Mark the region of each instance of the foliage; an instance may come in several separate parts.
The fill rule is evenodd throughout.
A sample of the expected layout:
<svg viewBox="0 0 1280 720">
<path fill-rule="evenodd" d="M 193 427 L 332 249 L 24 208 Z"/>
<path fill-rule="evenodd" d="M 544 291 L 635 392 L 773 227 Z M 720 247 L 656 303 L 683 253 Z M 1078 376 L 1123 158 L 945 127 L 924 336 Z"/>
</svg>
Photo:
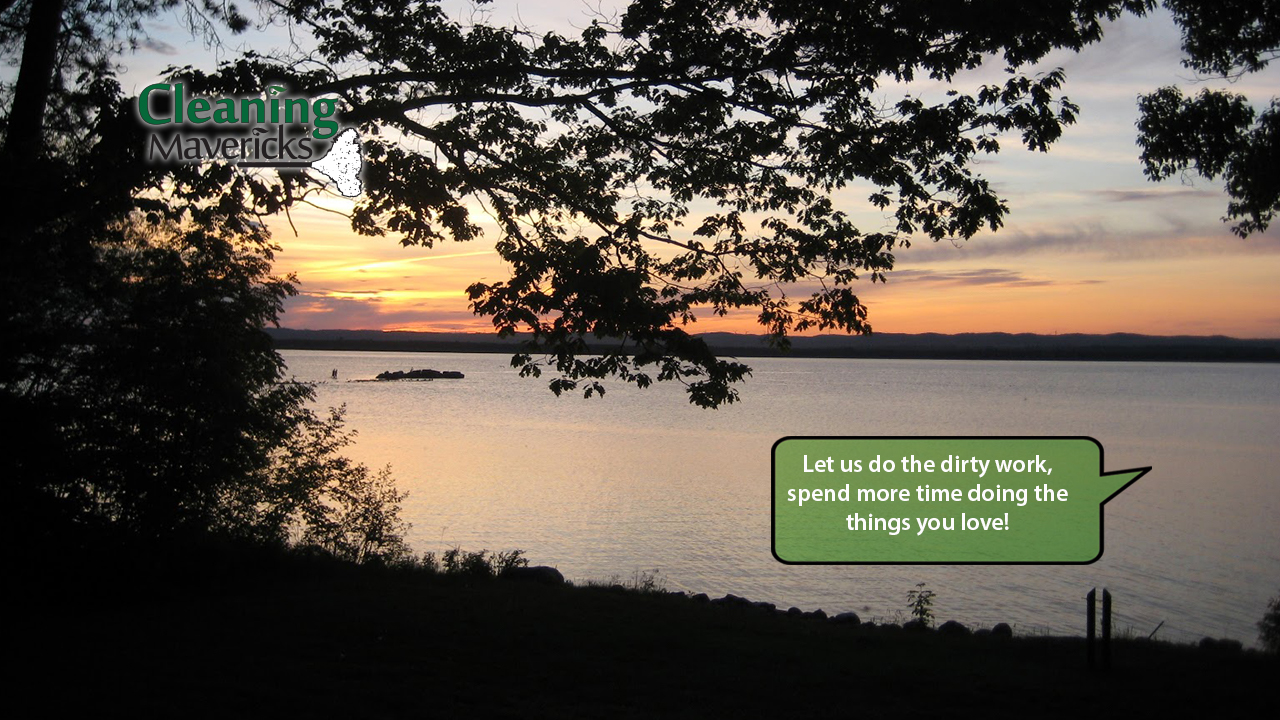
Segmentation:
<svg viewBox="0 0 1280 720">
<path fill-rule="evenodd" d="M 1190 172 L 1212 180 L 1223 178 L 1230 199 L 1224 221 L 1237 221 L 1231 230 L 1240 237 L 1266 230 L 1280 207 L 1280 183 L 1274 172 L 1274 159 L 1280 155 L 1280 99 L 1274 98 L 1260 112 L 1249 98 L 1241 93 L 1207 89 L 1187 98 L 1178 87 L 1167 86 L 1139 98 L 1139 142 L 1145 174 L 1154 182 Z M 1204 76 L 1234 79 L 1264 69 L 1280 52 L 1280 3 L 1275 0 L 1165 0 L 1182 30 L 1185 66 Z"/>
<path fill-rule="evenodd" d="M 1266 614 L 1258 624 L 1260 633 L 1259 638 L 1264 649 L 1272 653 L 1280 653 L 1280 594 L 1270 600 Z"/>
<path fill-rule="evenodd" d="M 183 69 L 191 86 L 218 92 L 257 92 L 269 78 L 309 94 L 338 93 L 346 103 L 345 121 L 365 128 L 366 192 L 350 216 L 354 230 L 369 235 L 395 234 L 407 246 L 474 240 L 482 234 L 475 208 L 482 207 L 498 224 L 497 251 L 512 269 L 509 279 L 470 285 L 471 306 L 501 333 L 531 332 L 531 349 L 512 358 L 523 376 L 552 370 L 551 391 L 604 392 L 600 379 L 615 376 L 643 387 L 660 380 L 685 383 L 691 401 L 707 408 L 734 401 L 749 367 L 717 357 L 688 331 L 698 317 L 748 310 L 782 348 L 792 332 L 833 329 L 860 334 L 872 330 L 855 282 L 884 282 L 897 250 L 915 241 L 962 240 L 1002 225 L 1009 208 L 974 166 L 1012 139 L 1032 150 L 1045 151 L 1075 119 L 1076 106 L 1060 94 L 1063 72 L 1036 73 L 1031 66 L 1056 48 L 1078 49 L 1101 38 L 1103 21 L 1150 7 L 1140 0 L 1081 0 L 1049 3 L 785 2 L 781 0 L 633 0 L 618 16 L 598 16 L 575 35 L 454 19 L 436 2 L 277 0 L 272 6 L 316 40 L 306 59 L 274 60 L 251 53 L 211 74 Z M 899 84 L 925 78 L 946 82 L 987 62 L 1007 68 L 1007 79 L 927 101 Z M 869 229 L 856 224 L 849 211 L 860 205 L 883 214 Z"/>
<path fill-rule="evenodd" d="M 338 414 L 320 418 L 309 407 L 311 388 L 286 380 L 284 365 L 262 328 L 276 323 L 284 298 L 293 293 L 293 278 L 271 275 L 274 247 L 257 213 L 269 202 L 264 185 L 225 166 L 158 168 L 141 163 L 142 136 L 106 63 L 84 66 L 72 86 L 55 65 L 46 115 L 54 119 L 60 107 L 77 106 L 76 126 L 37 125 L 38 148 L 23 148 L 12 122 L 5 126 L 3 192 L 21 210 L 7 216 L 0 251 L 0 409 L 12 423 L 5 456 L 12 533 L 43 552 L 69 550 L 67 543 L 97 543 L 109 536 L 161 545 L 216 536 L 276 545 L 303 538 L 353 560 L 395 559 L 404 552 L 397 515 L 401 498 L 385 472 L 374 474 L 336 454 L 348 441 Z M 75 12 L 98 5 L 70 3 L 62 21 L 75 23 Z M 62 54 L 75 53 L 75 38 L 62 38 Z M 115 31 L 86 24 L 80 33 Z"/>
<path fill-rule="evenodd" d="M 409 550 L 402 537 L 410 526 L 400 519 L 401 503 L 409 493 L 397 490 L 388 466 L 372 474 L 364 464 L 355 463 L 338 452 L 351 441 L 351 435 L 341 433 L 342 410 L 332 410 L 327 421 L 308 415 L 279 452 L 279 458 L 272 470 L 277 477 L 263 481 L 262 486 L 279 484 L 288 489 L 291 501 L 286 507 L 294 511 L 289 524 L 300 537 L 300 542 L 319 545 L 340 558 L 362 563 L 374 559 L 385 562 L 400 562 L 409 559 Z"/>
<path fill-rule="evenodd" d="M 120 55 L 137 49 L 147 38 L 143 21 L 159 14 L 176 11 L 191 34 L 201 36 L 208 44 L 219 44 L 223 32 L 239 33 L 248 27 L 248 21 L 231 2 L 217 0 L 0 0 L 0 56 L 15 66 L 20 55 L 20 72 L 0 79 L 0 102 L 6 135 L 5 155 L 25 158 L 55 149 L 61 151 L 93 143 L 89 131 L 96 106 L 84 102 L 79 88 L 113 75 Z"/>
<path fill-rule="evenodd" d="M 532 340 L 511 362 L 526 377 L 550 370 L 552 392 L 604 393 L 603 378 L 616 377 L 643 387 L 660 380 L 684 383 L 691 401 L 707 408 L 734 401 L 748 366 L 716 356 L 691 330 L 698 317 L 751 312 L 776 346 L 787 347 L 789 334 L 811 330 L 872 331 L 856 283 L 886 281 L 898 249 L 919 241 L 961 241 L 1002 226 L 1009 207 L 977 170 L 977 162 L 1013 143 L 1046 151 L 1075 120 L 1077 107 L 1061 95 L 1063 71 L 1038 72 L 1034 66 L 1055 49 L 1078 50 L 1102 37 L 1105 22 L 1127 12 L 1145 14 L 1154 0 L 1066 0 L 1048 3 L 953 3 L 744 0 L 633 0 L 615 15 L 599 14 L 573 35 L 494 23 L 482 12 L 458 21 L 437 1 L 273 0 L 261 3 L 265 21 L 291 24 L 312 40 L 293 57 L 247 53 L 211 72 L 176 70 L 196 91 L 259 92 L 268 82 L 342 98 L 346 122 L 364 128 L 367 192 L 350 213 L 353 229 L 367 235 L 393 235 L 409 246 L 478 239 L 482 234 L 477 208 L 497 221 L 496 250 L 510 267 L 510 277 L 469 286 L 471 306 L 502 334 L 528 331 Z M 1244 97 L 1212 90 L 1188 99 L 1176 88 L 1162 88 L 1140 100 L 1144 171 L 1155 181 L 1188 171 L 1225 180 L 1231 200 L 1226 213 L 1240 236 L 1267 229 L 1280 193 L 1269 159 L 1276 155 L 1276 104 L 1260 112 Z M 78 31 L 61 39 L 65 51 L 47 59 L 56 90 L 45 114 L 59 148 L 86 143 L 96 107 L 91 89 L 111 73 L 103 59 L 139 41 L 140 19 L 180 4 L 173 0 L 134 0 L 119 7 L 67 0 L 63 20 Z M 1188 66 L 1199 72 L 1234 76 L 1262 69 L 1276 54 L 1276 1 L 1165 0 L 1183 30 Z M 192 181 L 196 197 L 242 206 L 229 214 L 270 214 L 303 201 L 320 183 L 295 171 L 239 177 L 221 166 Z M 209 37 L 248 23 L 231 3 L 186 1 L 187 24 Z M 13 59 L 23 37 L 35 38 L 30 2 L 1 5 L 0 51 Z M 1007 70 L 1005 81 L 964 88 L 959 74 L 988 63 Z M 902 84 L 926 78 L 950 85 L 945 97 L 920 97 Z M 860 227 L 852 211 L 879 211 L 882 219 Z M 10 115 L 7 141 L 26 136 Z M 30 143 L 6 142 L 6 152 L 18 152 Z"/>
<path fill-rule="evenodd" d="M 509 551 L 501 551 L 492 555 L 490 561 L 491 568 L 494 575 L 500 575 L 508 570 L 516 568 L 525 567 L 529 566 L 529 561 L 524 555 L 524 551 L 519 549 L 514 549 Z"/>
<path fill-rule="evenodd" d="M 927 627 L 932 625 L 934 621 L 932 606 L 936 596 L 935 592 L 926 588 L 926 583 L 922 582 L 916 585 L 916 589 L 907 592 L 907 602 L 913 619 L 919 621 Z"/>
<path fill-rule="evenodd" d="M 492 575 L 492 570 L 488 562 L 486 550 L 470 552 L 464 551 L 459 547 L 454 547 L 444 552 L 441 560 L 445 574 L 454 575 L 487 576 Z"/>
<path fill-rule="evenodd" d="M 438 563 L 433 553 L 426 553 L 420 565 L 430 571 L 442 571 L 448 575 L 480 577 L 496 577 L 511 569 L 528 566 L 528 560 L 524 555 L 524 551 L 519 549 L 491 553 L 486 550 L 474 551 L 465 551 L 456 546 L 444 552 Z"/>
<path fill-rule="evenodd" d="M 623 577 L 617 574 L 610 575 L 607 579 L 586 581 L 585 586 L 615 589 L 622 588 L 644 594 L 664 594 L 667 590 L 667 580 L 659 568 L 634 570 L 629 578 L 624 581 Z"/>
<path fill-rule="evenodd" d="M 652 594 L 661 594 L 666 592 L 666 579 L 662 575 L 660 569 L 655 568 L 650 570 L 638 570 L 634 571 L 628 587 L 636 592 Z"/>
</svg>

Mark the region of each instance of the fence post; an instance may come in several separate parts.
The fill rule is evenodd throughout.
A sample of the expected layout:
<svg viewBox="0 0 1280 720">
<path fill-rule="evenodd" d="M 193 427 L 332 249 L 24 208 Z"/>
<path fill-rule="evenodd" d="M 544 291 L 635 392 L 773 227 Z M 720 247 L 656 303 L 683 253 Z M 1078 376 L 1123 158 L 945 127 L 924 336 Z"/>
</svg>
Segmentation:
<svg viewBox="0 0 1280 720">
<path fill-rule="evenodd" d="M 1102 610 L 1101 631 L 1102 635 L 1101 644 L 1102 668 L 1104 672 L 1109 671 L 1111 664 L 1111 648 L 1110 644 L 1111 636 L 1111 622 L 1112 618 L 1111 605 L 1111 595 L 1108 590 L 1103 588 Z"/>
<path fill-rule="evenodd" d="M 1095 627 L 1096 605 L 1096 588 L 1089 590 L 1086 596 L 1086 651 L 1088 667 L 1093 670 L 1095 664 Z"/>
</svg>

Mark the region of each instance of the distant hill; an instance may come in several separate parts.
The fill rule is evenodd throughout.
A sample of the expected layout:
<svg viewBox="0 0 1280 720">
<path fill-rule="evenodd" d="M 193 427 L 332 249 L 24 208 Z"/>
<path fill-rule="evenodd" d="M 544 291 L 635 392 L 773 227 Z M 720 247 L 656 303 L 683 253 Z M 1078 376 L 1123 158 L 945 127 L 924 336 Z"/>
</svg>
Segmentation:
<svg viewBox="0 0 1280 720">
<path fill-rule="evenodd" d="M 1280 362 L 1280 339 L 1240 339 L 1223 336 L 1153 336 L 1123 333 L 1101 335 L 1079 334 L 1051 335 L 995 333 L 923 334 L 878 333 L 870 336 L 825 335 L 792 338 L 792 348 L 786 354 L 768 346 L 765 336 L 729 333 L 708 333 L 700 336 L 720 354 L 741 357 L 764 357 L 781 356 L 808 357 L 1033 360 L 1184 361 L 1209 362 Z M 493 334 L 359 330 L 298 330 L 284 328 L 267 330 L 278 349 L 449 352 L 514 352 L 528 336 L 500 338 Z"/>
</svg>

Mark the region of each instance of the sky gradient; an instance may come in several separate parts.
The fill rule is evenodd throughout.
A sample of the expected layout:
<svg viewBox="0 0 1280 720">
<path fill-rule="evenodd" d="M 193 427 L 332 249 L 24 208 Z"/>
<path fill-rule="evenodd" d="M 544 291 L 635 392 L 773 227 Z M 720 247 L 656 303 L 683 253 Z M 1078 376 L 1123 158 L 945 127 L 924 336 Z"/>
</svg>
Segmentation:
<svg viewBox="0 0 1280 720">
<path fill-rule="evenodd" d="M 1163 10 L 1148 18 L 1125 18 L 1108 26 L 1105 39 L 1079 54 L 1056 53 L 1041 64 L 1046 69 L 1062 66 L 1068 75 L 1064 93 L 1080 106 L 1079 120 L 1048 153 L 1031 153 L 1008 137 L 1000 154 L 982 159 L 982 170 L 1012 208 L 1004 227 L 959 244 L 922 241 L 900 252 L 886 285 L 861 282 L 854 288 L 869 306 L 871 325 L 879 332 L 935 332 L 1136 333 L 1280 337 L 1280 229 L 1241 240 L 1221 220 L 1227 201 L 1220 184 L 1198 178 L 1152 183 L 1143 178 L 1135 142 L 1136 96 L 1173 83 L 1190 92 L 1225 83 L 1198 80 L 1181 65 L 1177 29 Z M 485 238 L 469 243 L 446 243 L 431 249 L 401 246 L 394 237 L 370 238 L 354 234 L 343 216 L 303 207 L 270 224 L 282 252 L 277 255 L 276 272 L 297 274 L 300 294 L 287 302 L 282 325 L 295 328 L 489 331 L 492 325 L 469 310 L 464 290 L 472 281 L 505 279 L 507 270 L 492 248 L 497 226 L 477 213 Z M 212 65 L 211 53 L 181 30 L 177 18 L 160 18 L 149 27 L 151 38 L 127 63 L 124 88 L 135 95 L 168 65 Z M 494 2 L 490 12 L 496 20 L 518 14 L 525 25 L 564 32 L 586 24 L 585 5 L 573 2 Z M 835 194 L 836 205 L 874 231 L 886 222 L 866 201 L 869 186 L 852 186 Z M 1274 69 L 1238 80 L 1231 88 L 1261 103 L 1280 93 L 1280 74 Z M 753 313 L 746 311 L 723 318 L 701 317 L 691 331 L 759 332 Z M 884 90 L 893 101 L 905 93 L 940 101 L 947 86 L 930 81 Z M 279 27 L 238 37 L 235 42 L 261 49 L 284 41 Z M 1001 77 L 999 63 L 961 76 L 957 84 L 963 90 Z M 336 195 L 324 203 L 337 211 L 351 205 Z M 454 2 L 459 18 L 472 12 Z"/>
</svg>

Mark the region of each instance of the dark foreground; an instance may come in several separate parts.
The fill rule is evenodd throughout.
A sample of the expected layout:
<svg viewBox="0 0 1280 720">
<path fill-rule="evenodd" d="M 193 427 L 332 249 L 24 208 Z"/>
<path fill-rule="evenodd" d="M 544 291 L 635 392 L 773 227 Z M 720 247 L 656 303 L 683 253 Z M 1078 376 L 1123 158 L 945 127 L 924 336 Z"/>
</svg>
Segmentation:
<svg viewBox="0 0 1280 720">
<path fill-rule="evenodd" d="M 934 632 L 858 628 L 744 608 L 719 607 L 672 596 L 346 568 L 245 575 L 224 572 L 211 582 L 145 580 L 122 590 L 73 585 L 18 609 L 6 644 L 20 671 L 10 679 L 12 717 L 459 717 L 639 718 L 644 717 L 883 717 L 926 712 L 990 717 L 1217 716 L 1273 705 L 1277 660 L 1251 652 L 1210 651 L 1161 643 L 1119 642 L 1110 675 L 1087 671 L 1082 639 L 1043 638 L 943 637 Z"/>
</svg>

